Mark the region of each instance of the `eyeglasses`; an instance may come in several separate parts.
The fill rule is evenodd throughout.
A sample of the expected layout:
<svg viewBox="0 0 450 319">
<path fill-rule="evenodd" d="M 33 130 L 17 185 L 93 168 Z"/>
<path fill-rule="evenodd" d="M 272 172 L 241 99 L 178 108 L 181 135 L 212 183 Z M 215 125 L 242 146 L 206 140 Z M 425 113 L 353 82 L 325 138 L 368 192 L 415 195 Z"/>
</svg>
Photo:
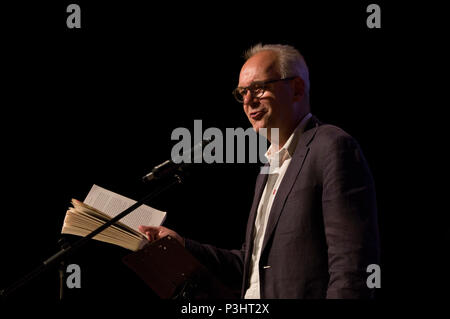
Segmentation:
<svg viewBox="0 0 450 319">
<path fill-rule="evenodd" d="M 285 81 L 294 79 L 296 76 L 292 77 L 291 77 L 279 79 L 263 81 L 257 81 L 253 82 L 250 86 L 246 87 L 237 87 L 237 88 L 233 90 L 233 94 L 236 99 L 239 103 L 243 103 L 244 99 L 247 94 L 247 92 L 250 92 L 252 97 L 261 98 L 263 95 L 266 89 L 268 84 L 280 81 Z"/>
</svg>

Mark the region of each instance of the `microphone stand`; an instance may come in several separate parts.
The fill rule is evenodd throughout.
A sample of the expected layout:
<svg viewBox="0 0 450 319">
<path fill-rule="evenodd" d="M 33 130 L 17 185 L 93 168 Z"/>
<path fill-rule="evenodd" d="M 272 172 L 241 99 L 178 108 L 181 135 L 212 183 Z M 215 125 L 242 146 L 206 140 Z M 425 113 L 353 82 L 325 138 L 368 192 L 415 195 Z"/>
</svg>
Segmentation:
<svg viewBox="0 0 450 319">
<path fill-rule="evenodd" d="M 65 290 L 64 288 L 65 284 L 65 279 L 66 263 L 67 265 L 66 260 L 68 258 L 61 258 L 58 272 L 59 274 L 59 299 L 61 302 L 64 298 L 64 294 Z M 63 249 L 67 248 L 69 244 L 65 236 L 63 236 L 59 239 L 58 243 L 62 250 Z"/>
<path fill-rule="evenodd" d="M 128 208 L 123 211 L 113 218 L 90 233 L 84 237 L 81 238 L 71 245 L 67 243 L 62 246 L 61 250 L 46 260 L 39 266 L 31 272 L 20 279 L 8 287 L 0 291 L 0 297 L 5 298 L 8 296 L 14 291 L 26 284 L 57 263 L 83 246 L 91 239 L 142 205 L 172 187 L 177 184 L 181 184 L 183 180 L 182 180 L 180 172 L 177 172 L 170 178 L 168 183 L 158 186 L 155 190 L 144 197 Z M 62 299 L 62 289 L 60 292 Z"/>
</svg>

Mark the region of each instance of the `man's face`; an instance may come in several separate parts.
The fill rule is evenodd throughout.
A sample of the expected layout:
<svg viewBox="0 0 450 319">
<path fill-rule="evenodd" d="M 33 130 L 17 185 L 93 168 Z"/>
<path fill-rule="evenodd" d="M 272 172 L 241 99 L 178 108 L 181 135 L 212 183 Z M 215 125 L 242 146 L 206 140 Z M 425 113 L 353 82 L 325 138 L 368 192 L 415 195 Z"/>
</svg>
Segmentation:
<svg viewBox="0 0 450 319">
<path fill-rule="evenodd" d="M 253 97 L 248 91 L 244 98 L 243 107 L 246 114 L 255 131 L 258 132 L 260 128 L 267 128 L 269 131 L 272 127 L 281 129 L 285 124 L 290 125 L 290 121 L 292 121 L 294 117 L 293 97 L 294 93 L 290 81 L 281 81 L 273 83 L 267 85 L 263 95 L 260 97 Z M 251 86 L 254 82 L 281 79 L 276 63 L 276 54 L 270 51 L 261 51 L 247 60 L 241 70 L 238 87 L 246 87 Z"/>
</svg>

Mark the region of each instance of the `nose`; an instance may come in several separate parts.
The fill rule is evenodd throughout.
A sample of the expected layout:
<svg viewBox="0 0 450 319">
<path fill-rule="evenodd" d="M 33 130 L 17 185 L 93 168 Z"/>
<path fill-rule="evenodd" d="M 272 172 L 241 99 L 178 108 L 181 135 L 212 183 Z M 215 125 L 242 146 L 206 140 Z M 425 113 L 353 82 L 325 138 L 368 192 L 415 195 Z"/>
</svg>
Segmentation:
<svg viewBox="0 0 450 319">
<path fill-rule="evenodd" d="M 245 90 L 245 92 L 244 90 L 245 94 L 242 94 L 243 99 L 243 103 L 245 104 L 248 103 L 248 99 L 251 99 L 252 95 L 250 90 Z"/>
<path fill-rule="evenodd" d="M 244 96 L 243 94 L 243 102 L 244 106 L 249 106 L 253 108 L 258 105 L 259 99 L 255 97 L 254 97 L 251 91 L 249 89 Z"/>
</svg>

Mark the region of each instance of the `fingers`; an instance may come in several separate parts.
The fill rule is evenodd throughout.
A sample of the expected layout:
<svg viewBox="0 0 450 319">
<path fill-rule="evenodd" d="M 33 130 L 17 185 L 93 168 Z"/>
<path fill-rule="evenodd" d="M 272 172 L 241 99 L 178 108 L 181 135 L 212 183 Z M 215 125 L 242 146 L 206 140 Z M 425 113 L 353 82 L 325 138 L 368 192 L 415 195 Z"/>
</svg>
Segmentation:
<svg viewBox="0 0 450 319">
<path fill-rule="evenodd" d="M 138 227 L 139 231 L 145 235 L 149 241 L 155 240 L 158 239 L 160 231 L 159 227 L 149 226 L 144 226 L 142 225 Z"/>
<path fill-rule="evenodd" d="M 138 228 L 140 232 L 144 233 L 148 231 L 158 232 L 159 231 L 159 227 L 152 226 L 148 226 L 140 225 L 142 226 L 138 226 L 140 227 Z"/>
<path fill-rule="evenodd" d="M 137 229 L 147 237 L 148 241 L 154 241 L 169 235 L 176 239 L 181 243 L 184 245 L 184 239 L 181 237 L 174 231 L 163 226 L 157 226 L 159 227 L 151 226 L 146 226 L 142 225 Z"/>
</svg>

